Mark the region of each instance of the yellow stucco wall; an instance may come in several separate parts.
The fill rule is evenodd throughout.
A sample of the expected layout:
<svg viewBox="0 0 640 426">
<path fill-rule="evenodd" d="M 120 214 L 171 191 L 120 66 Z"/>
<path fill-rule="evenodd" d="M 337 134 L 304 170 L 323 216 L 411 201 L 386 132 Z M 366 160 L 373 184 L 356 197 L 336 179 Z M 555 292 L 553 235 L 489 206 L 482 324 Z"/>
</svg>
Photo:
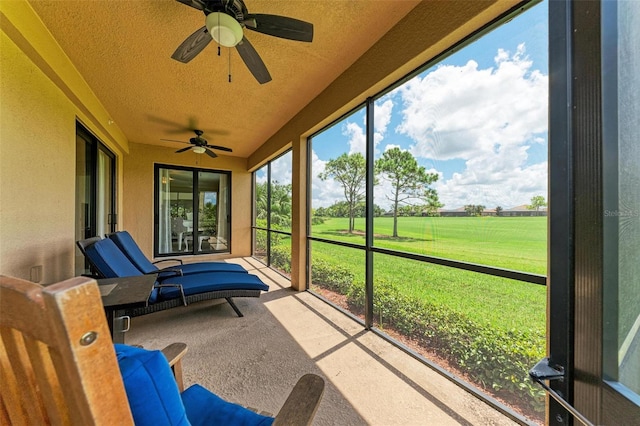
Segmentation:
<svg viewBox="0 0 640 426">
<path fill-rule="evenodd" d="M 47 284 L 73 275 L 73 252 L 75 164 L 75 109 L 61 92 L 18 48 L 3 32 L 0 53 L 1 68 L 0 91 L 0 267 L 2 274 L 29 279 L 33 266 L 42 265 L 42 281 Z"/>
<path fill-rule="evenodd" d="M 108 115 L 81 77 L 27 3 L 18 1 L 0 3 L 0 134 L 0 274 L 35 280 L 45 285 L 74 276 L 75 246 L 75 159 L 76 121 L 80 120 L 106 144 L 120 159 L 127 148 L 127 141 L 117 127 L 107 125 Z M 118 173 L 118 181 L 122 182 L 122 173 Z"/>
</svg>

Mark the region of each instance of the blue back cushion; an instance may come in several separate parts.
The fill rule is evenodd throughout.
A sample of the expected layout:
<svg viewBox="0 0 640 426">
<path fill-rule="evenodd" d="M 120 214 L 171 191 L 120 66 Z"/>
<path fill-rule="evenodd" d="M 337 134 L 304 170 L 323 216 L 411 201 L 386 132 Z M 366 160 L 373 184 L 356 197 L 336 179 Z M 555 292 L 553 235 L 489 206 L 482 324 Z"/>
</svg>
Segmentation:
<svg viewBox="0 0 640 426">
<path fill-rule="evenodd" d="M 114 243 L 113 241 L 107 238 L 96 242 L 85 249 L 86 254 L 101 274 L 106 278 L 111 278 L 143 275 L 138 268 L 136 268 Z"/>
<path fill-rule="evenodd" d="M 116 244 L 132 263 L 145 274 L 154 272 L 159 269 L 151 263 L 141 250 L 128 231 L 120 231 L 109 235 L 108 237 Z"/>
<path fill-rule="evenodd" d="M 158 426 L 167 425 L 186 426 L 190 424 L 176 383 L 171 369 L 164 355 L 159 351 L 152 351 L 120 344 L 114 344 L 117 358 L 131 410 L 136 426 Z"/>
</svg>

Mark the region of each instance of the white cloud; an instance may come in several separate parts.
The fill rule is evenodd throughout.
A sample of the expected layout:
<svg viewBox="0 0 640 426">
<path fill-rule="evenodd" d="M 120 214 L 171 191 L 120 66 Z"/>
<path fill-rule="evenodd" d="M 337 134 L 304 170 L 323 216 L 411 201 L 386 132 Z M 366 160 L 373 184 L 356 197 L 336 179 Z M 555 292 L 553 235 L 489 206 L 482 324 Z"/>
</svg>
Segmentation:
<svg viewBox="0 0 640 426">
<path fill-rule="evenodd" d="M 396 127 L 395 132 L 408 136 L 414 143 L 410 150 L 416 157 L 439 161 L 458 159 L 464 160 L 466 167 L 446 181 L 439 181 L 434 185 L 447 208 L 456 208 L 466 204 L 483 204 L 490 208 L 500 204 L 504 208 L 528 202 L 533 195 L 547 195 L 547 162 L 527 166 L 529 146 L 546 142 L 543 136 L 548 126 L 548 76 L 533 68 L 533 63 L 526 54 L 525 45 L 521 43 L 514 54 L 500 48 L 494 58 L 495 67 L 479 69 L 477 62 L 470 60 L 463 66 L 442 65 L 422 77 L 417 77 L 394 91 L 393 95 L 402 98 L 402 122 Z"/>
<path fill-rule="evenodd" d="M 374 113 L 374 146 L 378 146 L 384 138 L 387 131 L 388 126 L 391 121 L 394 103 L 391 98 L 387 98 L 383 101 L 375 104 Z M 363 118 L 362 125 L 352 122 L 347 122 L 343 125 L 342 134 L 348 138 L 348 143 L 350 147 L 349 154 L 358 152 L 366 156 L 366 114 Z"/>
<path fill-rule="evenodd" d="M 330 178 L 324 181 L 317 176 L 323 172 L 324 172 L 327 161 L 320 160 L 315 151 L 312 151 L 311 167 L 312 195 L 312 208 L 327 207 L 339 201 L 344 201 L 344 193 L 341 184 Z"/>
<path fill-rule="evenodd" d="M 353 122 L 347 122 L 343 127 L 342 134 L 349 139 L 348 143 L 350 147 L 349 154 L 358 153 L 365 155 L 366 149 L 366 136 L 364 128 L 357 124 Z"/>
<path fill-rule="evenodd" d="M 403 101 L 403 122 L 396 128 L 397 132 L 408 136 L 415 141 L 414 155 L 441 160 L 456 158 L 467 159 L 493 151 L 495 145 L 521 144 L 547 128 L 547 77 L 536 70 L 531 70 L 532 63 L 525 54 L 524 45 L 520 45 L 515 54 L 510 55 L 501 49 L 495 57 L 496 68 L 478 69 L 478 64 L 472 59 L 463 66 L 442 65 L 421 78 L 417 77 L 398 89 Z"/>
<path fill-rule="evenodd" d="M 391 120 L 393 107 L 394 105 L 392 98 L 388 98 L 381 102 L 376 103 L 374 109 L 374 131 L 383 135 L 386 133 L 387 127 Z"/>
<path fill-rule="evenodd" d="M 543 195 L 546 199 L 547 189 L 547 161 L 523 168 L 507 168 L 498 172 L 489 170 L 475 169 L 469 167 L 460 173 L 454 173 L 451 179 L 436 182 L 433 186 L 438 192 L 441 202 L 445 205 L 444 209 L 454 209 L 469 204 L 481 204 L 488 208 L 494 208 L 498 206 L 509 208 L 523 204 L 528 204 L 534 195 Z"/>
<path fill-rule="evenodd" d="M 282 184 L 290 184 L 292 181 L 292 153 L 290 152 L 271 162 L 271 177 L 272 181 L 276 181 Z"/>
</svg>

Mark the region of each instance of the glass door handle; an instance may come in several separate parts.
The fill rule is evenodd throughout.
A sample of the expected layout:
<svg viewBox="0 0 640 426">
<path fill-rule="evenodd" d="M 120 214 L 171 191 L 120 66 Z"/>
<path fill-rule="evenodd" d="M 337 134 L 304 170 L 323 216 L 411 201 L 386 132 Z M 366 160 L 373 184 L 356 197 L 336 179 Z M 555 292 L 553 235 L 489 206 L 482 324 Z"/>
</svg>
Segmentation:
<svg viewBox="0 0 640 426">
<path fill-rule="evenodd" d="M 551 367 L 549 358 L 542 358 L 529 372 L 530 377 L 537 383 L 544 388 L 546 392 L 568 411 L 569 413 L 586 426 L 595 426 L 567 401 L 563 397 L 563 396 L 548 386 L 544 381 L 560 380 L 564 379 L 565 375 L 563 367 Z"/>
</svg>

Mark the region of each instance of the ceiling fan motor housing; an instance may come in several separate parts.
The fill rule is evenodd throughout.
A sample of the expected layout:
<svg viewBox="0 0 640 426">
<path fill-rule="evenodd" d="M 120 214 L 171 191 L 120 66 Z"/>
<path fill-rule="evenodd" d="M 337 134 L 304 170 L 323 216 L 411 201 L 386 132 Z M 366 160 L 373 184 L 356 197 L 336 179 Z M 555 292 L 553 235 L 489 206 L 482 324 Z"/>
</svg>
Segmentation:
<svg viewBox="0 0 640 426">
<path fill-rule="evenodd" d="M 203 11 L 207 17 L 211 13 L 217 12 L 221 12 L 231 16 L 241 23 L 245 18 L 248 14 L 248 10 L 244 4 L 244 2 L 240 0 L 215 0 L 213 1 L 206 1 Z"/>
</svg>

